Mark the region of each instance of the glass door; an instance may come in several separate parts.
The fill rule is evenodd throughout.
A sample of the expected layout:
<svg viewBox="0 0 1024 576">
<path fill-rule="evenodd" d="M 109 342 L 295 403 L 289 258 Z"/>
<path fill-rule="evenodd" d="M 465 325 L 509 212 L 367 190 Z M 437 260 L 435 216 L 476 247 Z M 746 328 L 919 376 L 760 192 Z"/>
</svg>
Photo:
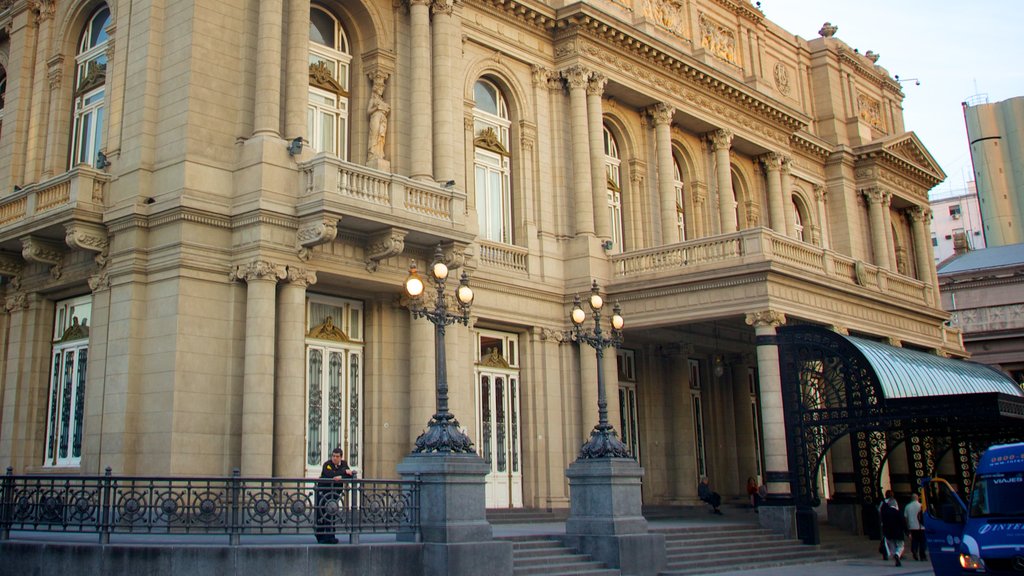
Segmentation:
<svg viewBox="0 0 1024 576">
<path fill-rule="evenodd" d="M 482 332 L 478 336 L 480 355 L 477 364 L 477 418 L 479 438 L 477 448 L 481 456 L 491 467 L 486 479 L 486 507 L 491 508 L 522 507 L 521 430 L 519 397 L 520 385 L 516 349 L 516 338 L 514 334 L 491 333 Z"/>
</svg>

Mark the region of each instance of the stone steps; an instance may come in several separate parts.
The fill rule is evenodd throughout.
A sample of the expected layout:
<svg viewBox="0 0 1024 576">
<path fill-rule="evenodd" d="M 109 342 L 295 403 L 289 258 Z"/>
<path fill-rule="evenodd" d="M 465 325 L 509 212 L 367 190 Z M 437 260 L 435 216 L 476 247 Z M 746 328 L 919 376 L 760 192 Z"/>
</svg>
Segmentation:
<svg viewBox="0 0 1024 576">
<path fill-rule="evenodd" d="M 836 551 L 818 546 L 807 546 L 794 539 L 786 539 L 773 532 L 751 525 L 738 524 L 709 527 L 700 527 L 656 530 L 666 536 L 666 567 L 661 576 L 676 576 L 710 574 L 721 572 L 767 568 L 835 560 L 838 556 Z"/>
<path fill-rule="evenodd" d="M 620 570 L 607 568 L 603 563 L 593 560 L 589 555 L 579 554 L 564 546 L 555 538 L 533 537 L 502 538 L 513 542 L 513 575 L 521 576 L 620 576 Z"/>
<path fill-rule="evenodd" d="M 568 509 L 547 510 L 543 509 L 521 508 L 510 508 L 506 509 L 488 509 L 485 516 L 490 524 L 524 524 L 554 522 L 564 522 L 568 516 Z"/>
</svg>

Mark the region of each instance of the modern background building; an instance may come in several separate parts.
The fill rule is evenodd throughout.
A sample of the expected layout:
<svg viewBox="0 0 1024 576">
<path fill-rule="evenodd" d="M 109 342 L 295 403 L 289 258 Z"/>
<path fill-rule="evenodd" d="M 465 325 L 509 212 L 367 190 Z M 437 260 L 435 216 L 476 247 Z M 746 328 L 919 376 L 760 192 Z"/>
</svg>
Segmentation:
<svg viewBox="0 0 1024 576">
<path fill-rule="evenodd" d="M 932 243 L 936 263 L 941 263 L 955 254 L 986 247 L 978 196 L 973 181 L 969 181 L 965 189 L 943 191 L 940 195 L 935 193 L 930 195 Z"/>
<path fill-rule="evenodd" d="M 1016 97 L 995 103 L 979 102 L 964 102 L 963 107 L 985 233 L 986 246 L 1000 246 L 1024 243 L 1024 160 L 1024 97 Z"/>
<path fill-rule="evenodd" d="M 324 0 L 0 1 L 0 56 L 6 93 L 0 147 L 0 276 L 6 313 L 0 319 L 0 465 L 22 472 L 190 475 L 303 476 L 313 474 L 335 445 L 364 476 L 392 476 L 435 409 L 433 327 L 412 319 L 401 287 L 412 262 L 425 266 L 439 245 L 449 268 L 468 272 L 477 295 L 469 327 L 449 327 L 447 356 L 451 407 L 488 465 L 488 506 L 565 508 L 569 501 L 565 470 L 596 421 L 595 351 L 572 342 L 568 318 L 575 295 L 588 293 L 595 279 L 626 319 L 625 345 L 606 357 L 611 420 L 645 471 L 643 499 L 650 504 L 694 504 L 698 477 L 710 474 L 724 495 L 741 495 L 749 476 L 761 476 L 777 503 L 824 493 L 836 503 L 870 503 L 891 469 L 909 491 L 912 476 L 970 464 L 917 433 L 888 443 L 850 432 L 813 445 L 815 485 L 794 481 L 794 467 L 811 465 L 791 455 L 784 406 L 800 388 L 824 407 L 843 397 L 825 363 L 811 359 L 784 387 L 777 339 L 779 327 L 825 327 L 831 334 L 936 357 L 965 355 L 959 332 L 944 325 L 928 228 L 928 192 L 945 177 L 923 144 L 903 123 L 903 92 L 874 54 L 852 50 L 828 23 L 809 42 L 776 26 L 747 0 L 588 2 Z"/>
</svg>

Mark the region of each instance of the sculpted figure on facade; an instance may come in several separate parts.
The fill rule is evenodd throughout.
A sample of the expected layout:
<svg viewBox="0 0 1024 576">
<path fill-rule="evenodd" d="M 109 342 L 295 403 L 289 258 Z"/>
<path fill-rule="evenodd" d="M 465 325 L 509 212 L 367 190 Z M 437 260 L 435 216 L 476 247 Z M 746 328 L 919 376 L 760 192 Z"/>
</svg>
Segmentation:
<svg viewBox="0 0 1024 576">
<path fill-rule="evenodd" d="M 701 46 L 720 59 L 735 65 L 739 65 L 739 60 L 736 45 L 735 33 L 702 14 L 698 17 L 701 33 Z"/>
<path fill-rule="evenodd" d="M 388 74 L 378 71 L 370 76 L 372 84 L 372 92 L 367 111 L 369 119 L 368 145 L 367 156 L 368 164 L 372 167 L 386 170 L 390 168 L 384 166 L 387 162 L 385 155 L 386 138 L 388 125 L 388 119 L 391 108 L 383 97 Z"/>
<path fill-rule="evenodd" d="M 674 0 L 644 0 L 643 13 L 646 19 L 654 22 L 658 25 L 679 36 L 685 37 L 685 29 L 684 7 L 681 2 Z"/>
</svg>

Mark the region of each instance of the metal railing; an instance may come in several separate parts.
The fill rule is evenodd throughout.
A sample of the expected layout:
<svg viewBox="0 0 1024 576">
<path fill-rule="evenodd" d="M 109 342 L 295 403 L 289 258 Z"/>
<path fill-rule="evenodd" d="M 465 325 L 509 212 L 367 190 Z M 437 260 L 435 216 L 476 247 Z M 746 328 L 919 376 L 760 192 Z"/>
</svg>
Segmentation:
<svg viewBox="0 0 1024 576">
<path fill-rule="evenodd" d="M 111 534 L 191 534 L 226 535 L 231 545 L 238 545 L 241 535 L 313 534 L 318 531 L 348 535 L 350 542 L 357 543 L 360 533 L 395 533 L 419 540 L 419 482 L 349 479 L 337 482 L 312 478 L 242 478 L 236 472 L 230 477 L 139 477 L 113 476 L 109 467 L 103 476 L 15 475 L 9 467 L 0 487 L 0 539 L 9 539 L 12 530 L 41 532 L 96 533 L 103 544 L 109 542 Z"/>
</svg>

